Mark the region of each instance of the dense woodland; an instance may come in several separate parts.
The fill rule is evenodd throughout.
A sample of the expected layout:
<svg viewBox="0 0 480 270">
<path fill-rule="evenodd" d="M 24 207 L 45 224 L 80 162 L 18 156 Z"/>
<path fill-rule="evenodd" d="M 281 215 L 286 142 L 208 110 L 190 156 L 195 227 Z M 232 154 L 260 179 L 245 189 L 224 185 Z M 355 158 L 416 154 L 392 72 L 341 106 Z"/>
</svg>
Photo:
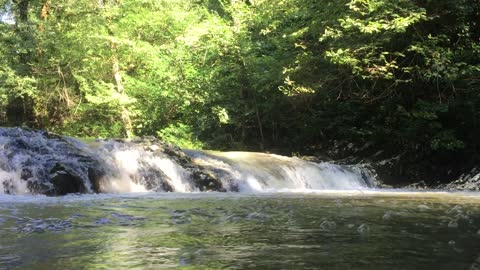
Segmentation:
<svg viewBox="0 0 480 270">
<path fill-rule="evenodd" d="M 480 147 L 480 1 L 474 0 L 151 0 L 0 0 L 0 124 L 6 126 L 27 126 L 79 137 L 125 137 L 154 135 L 183 147 L 238 150 L 259 150 L 289 153 L 317 153 L 323 148 L 349 142 L 374 156 L 379 150 L 411 160 L 434 159 L 477 163 Z"/>
</svg>

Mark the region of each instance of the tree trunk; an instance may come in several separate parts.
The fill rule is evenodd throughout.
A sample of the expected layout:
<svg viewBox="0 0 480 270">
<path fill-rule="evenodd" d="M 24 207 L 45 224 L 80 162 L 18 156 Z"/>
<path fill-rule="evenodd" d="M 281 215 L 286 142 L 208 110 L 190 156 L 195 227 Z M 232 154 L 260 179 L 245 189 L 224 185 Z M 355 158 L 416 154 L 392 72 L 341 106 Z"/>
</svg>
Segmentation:
<svg viewBox="0 0 480 270">
<path fill-rule="evenodd" d="M 260 143 L 260 150 L 263 151 L 264 151 L 265 138 L 264 137 L 262 121 L 261 122 L 260 114 L 255 93 L 253 93 L 253 98 L 255 110 L 257 122 L 258 124 L 259 132 L 261 140 Z"/>
<path fill-rule="evenodd" d="M 120 64 L 118 58 L 118 54 L 117 45 L 115 41 L 111 39 L 112 63 L 112 73 L 115 81 L 116 87 L 117 92 L 122 96 L 126 96 L 124 87 L 120 70 Z M 132 122 L 130 117 L 130 113 L 126 106 L 120 103 L 120 107 L 121 119 L 125 130 L 125 134 L 127 138 L 133 137 L 133 129 Z M 113 31 L 111 28 L 112 23 L 112 19 L 109 15 L 105 15 L 107 23 L 106 27 L 111 38 L 115 37 Z M 111 5 L 110 1 L 100 0 L 98 3 L 101 9 L 106 10 L 110 4 Z M 116 1 L 113 2 L 116 3 Z"/>
<path fill-rule="evenodd" d="M 242 45 L 240 42 L 238 51 L 239 57 L 239 63 L 241 66 L 241 75 L 243 78 L 244 84 L 241 95 L 246 100 L 250 99 L 253 103 L 257 123 L 259 131 L 260 139 L 259 147 L 262 152 L 264 149 L 265 141 L 262 122 L 260 112 L 258 107 L 256 93 L 252 88 L 250 83 L 246 65 L 245 58 L 242 53 Z M 242 41 L 242 21 L 239 17 L 232 14 L 233 22 L 233 33 L 239 36 L 238 40 Z M 241 0 L 231 0 L 230 4 L 235 9 L 235 5 L 240 4 L 244 1 Z M 245 106 L 245 111 L 248 111 L 248 106 Z M 242 129 L 242 138 L 244 135 L 244 129 Z"/>
<path fill-rule="evenodd" d="M 18 22 L 27 22 L 28 20 L 28 9 L 30 0 L 19 0 L 15 1 L 12 1 L 16 4 L 17 8 L 17 15 L 16 22 L 18 25 Z"/>
<path fill-rule="evenodd" d="M 117 50 L 115 42 L 112 42 L 112 70 L 116 85 L 117 92 L 123 96 L 125 95 L 125 89 L 122 82 L 122 77 L 121 77 L 119 61 L 117 55 Z M 120 106 L 121 112 L 121 116 L 127 138 L 129 138 L 133 137 L 133 129 L 129 111 L 128 110 L 125 106 L 121 104 Z"/>
</svg>

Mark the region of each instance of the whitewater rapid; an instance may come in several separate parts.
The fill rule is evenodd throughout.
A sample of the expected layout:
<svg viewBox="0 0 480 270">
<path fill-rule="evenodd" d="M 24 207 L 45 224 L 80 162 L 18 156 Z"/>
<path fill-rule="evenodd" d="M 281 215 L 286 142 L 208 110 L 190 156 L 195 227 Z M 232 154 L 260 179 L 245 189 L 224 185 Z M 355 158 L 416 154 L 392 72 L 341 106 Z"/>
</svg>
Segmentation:
<svg viewBox="0 0 480 270">
<path fill-rule="evenodd" d="M 314 163 L 297 158 L 270 154 L 249 152 L 227 152 L 188 150 L 183 150 L 167 144 L 155 138 L 128 140 L 98 140 L 93 143 L 86 144 L 78 140 L 41 131 L 18 129 L 0 128 L 0 194 L 43 194 L 55 196 L 76 193 L 113 193 L 174 192 L 184 193 L 206 191 L 249 192 L 274 192 L 328 190 L 364 190 L 376 187 L 376 180 L 372 172 L 360 166 L 346 166 L 326 162 Z"/>
</svg>

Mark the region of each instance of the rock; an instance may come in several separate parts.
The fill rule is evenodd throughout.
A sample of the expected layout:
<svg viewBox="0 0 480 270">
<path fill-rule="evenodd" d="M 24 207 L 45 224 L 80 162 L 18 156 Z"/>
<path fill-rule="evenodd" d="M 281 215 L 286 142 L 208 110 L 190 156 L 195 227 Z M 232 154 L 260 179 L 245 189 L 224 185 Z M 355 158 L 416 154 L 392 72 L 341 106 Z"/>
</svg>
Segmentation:
<svg viewBox="0 0 480 270">
<path fill-rule="evenodd" d="M 211 166 L 194 163 L 188 152 L 153 137 L 147 137 L 131 139 L 96 140 L 102 150 L 95 150 L 74 139 L 43 131 L 15 128 L 0 128 L 0 171 L 7 172 L 8 177 L 0 180 L 0 192 L 11 193 L 20 193 L 25 185 L 29 192 L 35 194 L 45 194 L 53 196 L 75 193 L 93 193 L 101 191 L 101 182 L 105 179 L 126 179 L 134 186 L 153 191 L 183 191 L 183 183 L 178 182 L 179 178 L 187 180 L 185 191 L 195 190 L 206 191 L 238 191 L 239 187 L 231 173 L 227 170 L 222 171 L 216 166 Z M 334 162 L 347 167 L 346 171 L 354 170 L 360 174 L 369 187 L 392 187 L 373 180 L 378 179 L 385 180 L 391 175 L 401 175 L 391 171 L 406 171 L 400 164 L 401 155 L 392 158 L 382 151 L 373 150 L 370 143 L 360 147 L 351 143 L 335 142 L 335 151 L 341 152 L 336 157 L 341 157 Z M 478 190 L 480 186 L 480 170 L 470 172 L 470 173 L 445 188 L 450 189 L 459 189 Z M 115 171 L 118 162 L 113 155 L 123 151 L 124 165 L 122 174 Z M 301 158 L 310 162 L 319 162 L 329 160 L 335 156 L 328 153 L 325 156 Z M 411 184 L 411 188 L 421 189 L 430 187 L 428 181 Z M 369 159 L 356 154 L 363 152 L 375 157 L 365 164 Z M 351 153 L 358 156 L 351 158 L 345 157 L 342 153 Z M 133 158 L 129 155 L 135 151 L 138 157 Z M 135 162 L 134 166 L 130 166 L 130 161 Z"/>
<path fill-rule="evenodd" d="M 75 174 L 72 170 L 68 168 L 63 164 L 58 163 L 50 170 L 51 176 L 50 181 L 53 185 L 53 189 L 46 190 L 46 195 L 59 196 L 68 194 L 73 193 L 87 193 L 88 189 L 85 185 L 84 180 L 80 176 Z"/>
<path fill-rule="evenodd" d="M 203 168 L 200 167 L 196 168 L 189 168 L 192 173 L 195 184 L 200 190 L 201 191 L 215 191 L 226 192 L 226 191 L 223 187 L 221 181 L 210 174 L 204 172 Z"/>
<path fill-rule="evenodd" d="M 133 151 L 139 153 L 139 157 L 131 162 L 137 163 L 132 167 L 136 167 L 134 175 L 128 175 L 134 182 L 143 186 L 148 190 L 157 191 L 175 191 L 172 179 L 161 169 L 162 165 L 160 165 L 154 160 L 163 159 L 167 159 L 182 168 L 181 177 L 192 182 L 195 188 L 201 191 L 226 191 L 222 184 L 223 183 L 206 169 L 193 163 L 190 157 L 184 151 L 177 147 L 166 143 L 154 137 L 144 137 L 130 140 L 123 139 L 111 140 L 99 140 L 98 142 L 103 149 L 97 152 L 102 156 L 110 156 L 114 160 L 113 156 L 115 152 L 121 151 L 129 152 Z M 107 164 L 106 163 L 105 167 L 113 166 Z"/>
<path fill-rule="evenodd" d="M 299 156 L 298 158 L 302 159 L 302 160 L 315 163 L 319 163 L 324 162 L 331 161 L 331 159 L 323 155 L 317 154 L 319 155 L 313 156 Z"/>
<path fill-rule="evenodd" d="M 366 184 L 369 188 L 388 188 L 390 187 L 383 184 L 383 183 L 379 181 L 379 177 L 378 174 L 374 168 L 374 167 L 369 164 L 365 163 L 360 163 L 362 164 L 350 165 L 348 166 L 354 171 L 359 173 Z"/>
<path fill-rule="evenodd" d="M 440 188 L 448 190 L 458 190 L 479 191 L 480 189 L 480 169 L 478 168 L 473 168 L 471 171 L 462 175 L 457 179 L 445 185 L 439 185 L 438 188 Z"/>
<path fill-rule="evenodd" d="M 28 180 L 33 177 L 33 173 L 32 173 L 31 169 L 27 168 L 23 168 L 21 172 L 21 179 L 26 180 Z"/>
<path fill-rule="evenodd" d="M 426 182 L 422 180 L 423 181 L 421 181 L 414 183 L 408 185 L 403 188 L 410 189 L 428 189 L 429 187 L 426 183 Z"/>
<path fill-rule="evenodd" d="M 86 145 L 70 138 L 43 131 L 17 128 L 0 128 L 0 138 L 3 148 L 0 152 L 0 170 L 7 174 L 16 176 L 2 182 L 4 192 L 11 193 L 25 192 L 25 186 L 31 194 L 44 194 L 52 196 L 63 195 L 71 193 L 85 193 L 96 192 L 95 183 L 102 176 L 101 162 L 89 153 Z"/>
</svg>

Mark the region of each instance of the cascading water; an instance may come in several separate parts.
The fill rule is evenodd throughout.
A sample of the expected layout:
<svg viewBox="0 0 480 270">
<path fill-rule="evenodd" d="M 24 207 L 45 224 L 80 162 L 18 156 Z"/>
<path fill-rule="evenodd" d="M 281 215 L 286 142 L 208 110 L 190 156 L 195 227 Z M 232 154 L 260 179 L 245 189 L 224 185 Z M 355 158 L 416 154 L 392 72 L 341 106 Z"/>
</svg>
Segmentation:
<svg viewBox="0 0 480 270">
<path fill-rule="evenodd" d="M 111 141 L 102 141 L 97 146 L 92 148 L 92 152 L 103 161 L 103 167 L 106 174 L 99 181 L 99 191 L 109 193 L 160 191 L 190 192 L 196 190 L 191 180 L 192 174 L 177 163 L 174 158 L 160 151 L 160 146 L 155 144 L 145 145 L 139 145 L 131 142 Z"/>
<path fill-rule="evenodd" d="M 196 151 L 188 150 L 187 153 L 192 159 L 197 164 L 204 167 L 222 181 L 223 186 L 230 190 L 243 192 L 286 191 L 329 190 L 363 189 L 375 186 L 373 178 L 368 172 L 325 162 L 319 163 L 308 162 L 300 159 L 270 154 L 247 152 L 227 152 L 205 151 Z"/>
<path fill-rule="evenodd" d="M 45 132 L 13 128 L 0 128 L 0 193 L 13 194 L 32 194 L 63 195 L 71 193 L 115 193 L 161 191 L 187 192 L 202 191 L 235 191 L 244 192 L 328 190 L 363 189 L 374 186 L 374 179 L 365 170 L 328 163 L 314 163 L 295 158 L 259 153 L 237 152 L 224 152 L 181 150 L 153 138 L 147 138 L 130 141 L 122 140 L 100 140 L 88 145 L 74 139 Z"/>
<path fill-rule="evenodd" d="M 0 193 L 17 194 L 38 193 L 50 195 L 61 195 L 75 192 L 86 193 L 93 192 L 91 182 L 87 180 L 94 175 L 95 160 L 89 157 L 89 153 L 78 147 L 79 142 L 69 138 L 39 131 L 32 131 L 20 129 L 0 128 Z M 69 185 L 62 185 L 67 181 Z"/>
</svg>

